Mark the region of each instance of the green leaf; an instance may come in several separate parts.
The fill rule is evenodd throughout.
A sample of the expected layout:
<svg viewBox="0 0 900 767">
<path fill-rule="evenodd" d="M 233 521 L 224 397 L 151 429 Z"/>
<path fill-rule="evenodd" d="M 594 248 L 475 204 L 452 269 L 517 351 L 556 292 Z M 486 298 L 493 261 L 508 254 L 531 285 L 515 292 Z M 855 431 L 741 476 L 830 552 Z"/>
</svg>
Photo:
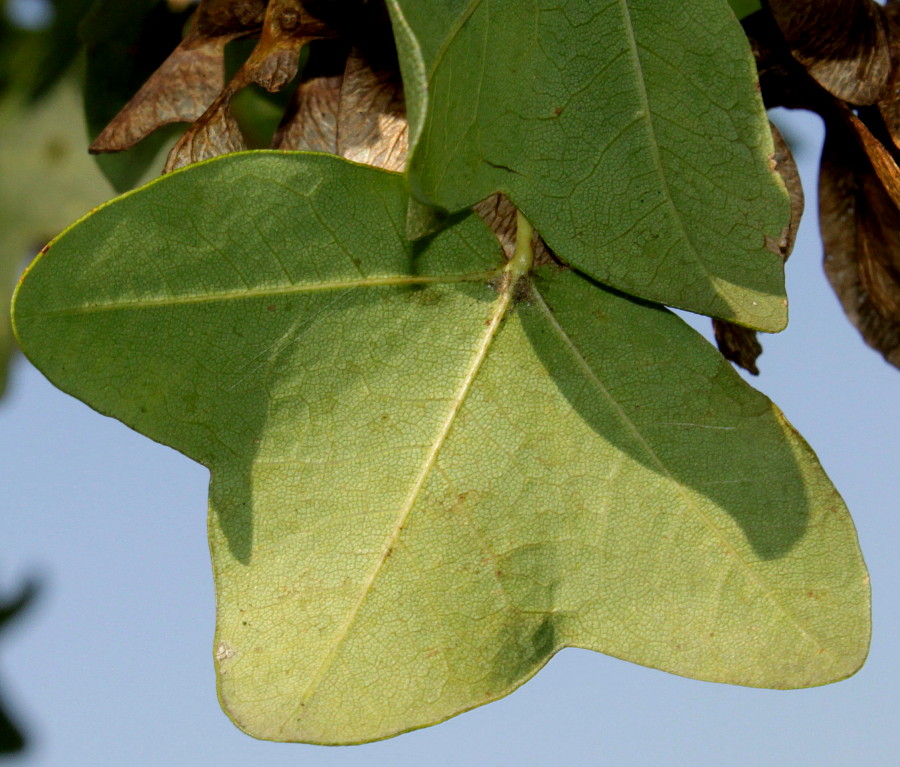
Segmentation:
<svg viewBox="0 0 900 767">
<path fill-rule="evenodd" d="M 79 25 L 79 36 L 86 49 L 86 65 L 84 95 L 85 114 L 90 138 L 95 138 L 129 101 L 183 38 L 181 32 L 186 19 L 186 12 L 175 13 L 159 0 L 131 0 L 127 4 L 117 0 L 95 0 Z M 154 132 L 129 151 L 95 156 L 95 160 L 117 192 L 128 191 L 144 179 L 165 145 L 171 145 L 185 127 L 175 125 Z"/>
<path fill-rule="evenodd" d="M 641 297 L 769 331 L 783 330 L 786 320 L 782 259 L 776 250 L 789 219 L 788 197 L 770 164 L 772 141 L 756 83 L 755 65 L 743 31 L 724 0 L 604 0 L 590 3 L 569 0 L 547 7 L 520 0 L 390 0 L 410 116 L 411 157 L 408 172 L 413 194 L 424 202 L 451 211 L 460 210 L 499 190 L 508 194 L 562 259 L 602 282 Z"/>
<path fill-rule="evenodd" d="M 729 0 L 729 4 L 737 17 L 737 18 L 742 19 L 751 14 L 761 9 L 761 4 L 760 0 Z"/>
<path fill-rule="evenodd" d="M 406 190 L 402 177 L 328 156 L 265 152 L 234 155 L 180 171 L 105 206 L 60 236 L 29 270 L 16 295 L 15 323 L 24 350 L 55 384 L 101 411 L 205 464 L 211 471 L 209 528 L 217 592 L 216 660 L 222 704 L 240 727 L 260 738 L 328 743 L 364 742 L 429 724 L 510 693 L 564 646 L 588 647 L 686 676 L 753 686 L 801 687 L 835 681 L 853 673 L 865 658 L 869 629 L 868 581 L 850 517 L 809 448 L 765 397 L 746 385 L 711 346 L 669 311 L 608 291 L 574 272 L 549 266 L 529 272 L 526 251 L 507 265 L 490 231 L 472 215 L 422 242 L 405 238 Z"/>
<path fill-rule="evenodd" d="M 53 19 L 48 29 L 40 35 L 44 44 L 29 90 L 30 99 L 35 100 L 42 98 L 56 86 L 70 68 L 82 47 L 78 35 L 78 27 L 81 20 L 96 0 L 51 0 L 53 7 Z"/>
<path fill-rule="evenodd" d="M 77 86 L 71 79 L 65 79 L 36 105 L 27 104 L 21 93 L 12 93 L 0 103 L 0 393 L 4 386 L 8 358 L 13 346 L 8 310 L 14 282 L 27 260 L 65 226 L 111 196 L 111 191 L 86 152 L 87 144 Z"/>
</svg>

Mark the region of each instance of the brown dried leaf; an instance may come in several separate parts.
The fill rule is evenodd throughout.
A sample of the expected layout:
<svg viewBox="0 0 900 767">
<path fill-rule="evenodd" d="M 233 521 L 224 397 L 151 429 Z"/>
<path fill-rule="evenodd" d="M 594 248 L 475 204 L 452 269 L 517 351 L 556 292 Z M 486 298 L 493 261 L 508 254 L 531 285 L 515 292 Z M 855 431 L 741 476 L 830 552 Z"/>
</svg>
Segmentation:
<svg viewBox="0 0 900 767">
<path fill-rule="evenodd" d="M 861 333 L 868 344 L 882 353 L 891 364 L 900 368 L 900 210 L 886 191 L 866 155 L 855 143 L 847 126 L 837 121 L 830 121 L 822 158 L 819 188 L 820 219 L 825 250 L 825 271 L 848 317 Z"/>
<path fill-rule="evenodd" d="M 775 149 L 772 159 L 775 169 L 780 174 L 789 194 L 791 215 L 789 223 L 778 243 L 773 243 L 773 249 L 780 253 L 786 262 L 793 248 L 805 204 L 804 195 L 798 169 L 790 149 L 777 127 L 770 123 Z M 719 350 L 725 358 L 755 375 L 759 374 L 757 361 L 763 350 L 755 331 L 721 320 L 713 319 L 713 325 L 715 337 Z"/>
<path fill-rule="evenodd" d="M 201 116 L 224 87 L 224 47 L 231 40 L 254 33 L 260 28 L 267 0 L 201 0 L 190 31 L 185 38 L 131 100 L 95 139 L 90 148 L 91 153 L 114 152 L 129 149 L 159 127 L 176 122 L 193 122 Z"/>
<path fill-rule="evenodd" d="M 804 65 L 811 76 L 833 95 L 854 105 L 869 105 L 877 101 L 887 86 L 891 70 L 890 52 L 882 8 L 872 0 L 768 0 L 768 5 L 795 58 Z"/>
<path fill-rule="evenodd" d="M 243 88 L 255 83 L 273 92 L 284 88 L 298 73 L 301 48 L 312 40 L 332 36 L 324 23 L 306 11 L 301 0 L 270 0 L 266 10 L 260 40 L 242 67 L 172 149 L 163 172 L 167 173 L 179 167 L 223 154 L 244 149 L 246 145 L 230 109 L 231 100 Z"/>
<path fill-rule="evenodd" d="M 722 355 L 728 360 L 746 370 L 753 375 L 759 375 L 757 360 L 764 350 L 758 339 L 756 331 L 721 320 L 713 319 L 714 334 L 717 345 Z"/>
</svg>

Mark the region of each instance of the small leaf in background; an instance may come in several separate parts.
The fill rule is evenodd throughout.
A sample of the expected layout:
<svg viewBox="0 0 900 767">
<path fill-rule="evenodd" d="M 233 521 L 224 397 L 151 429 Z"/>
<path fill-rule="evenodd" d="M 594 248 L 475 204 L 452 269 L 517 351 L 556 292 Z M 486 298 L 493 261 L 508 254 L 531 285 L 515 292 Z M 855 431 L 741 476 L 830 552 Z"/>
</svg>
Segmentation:
<svg viewBox="0 0 900 767">
<path fill-rule="evenodd" d="M 8 312 L 13 286 L 26 261 L 62 229 L 100 203 L 112 196 L 113 192 L 86 152 L 87 137 L 84 130 L 78 88 L 70 77 L 61 82 L 37 104 L 32 104 L 17 92 L 0 102 L 0 260 L 0 393 L 5 386 L 8 358 L 14 346 Z"/>
<path fill-rule="evenodd" d="M 788 222 L 788 196 L 769 166 L 772 143 L 746 38 L 729 7 L 720 0 L 645 3 L 608 0 L 599 3 L 565 2 L 551 9 L 518 0 L 491 2 L 390 0 L 410 117 L 410 184 L 418 200 L 452 212 L 466 208 L 501 190 L 521 209 L 560 258 L 604 283 L 634 295 L 770 331 L 782 330 L 786 321 L 782 258 L 767 246 L 781 238 Z"/>
<path fill-rule="evenodd" d="M 775 168 L 782 178 L 788 191 L 791 203 L 791 213 L 790 224 L 783 237 L 776 245 L 786 262 L 792 251 L 804 209 L 805 200 L 799 172 L 791 151 L 777 127 L 773 123 L 771 127 L 775 149 L 773 157 Z M 757 361 L 763 350 L 754 330 L 714 318 L 713 323 L 715 338 L 719 349 L 725 357 L 754 375 L 759 375 Z"/>
<path fill-rule="evenodd" d="M 556 264 L 529 271 L 526 227 L 516 257 L 507 262 L 490 230 L 471 214 L 421 243 L 405 237 L 408 193 L 402 177 L 324 155 L 263 152 L 223 158 L 180 171 L 105 206 L 66 232 L 31 266 L 16 295 L 15 326 L 28 356 L 58 387 L 210 467 L 210 537 L 217 591 L 216 663 L 222 704 L 242 730 L 267 739 L 342 744 L 372 740 L 433 723 L 512 692 L 565 646 L 590 648 L 683 675 L 750 686 L 803 687 L 844 679 L 864 661 L 869 637 L 869 584 L 850 517 L 809 448 L 767 399 L 747 385 L 707 342 L 662 307 L 630 299 Z"/>
<path fill-rule="evenodd" d="M 822 158 L 819 186 L 820 219 L 825 252 L 825 270 L 846 314 L 869 345 L 881 352 L 885 359 L 896 367 L 900 367 L 900 242 L 897 235 L 900 230 L 900 210 L 885 188 L 849 126 L 837 119 L 828 124 Z"/>
<path fill-rule="evenodd" d="M 27 581 L 22 586 L 16 596 L 8 598 L 4 595 L 0 596 L 0 634 L 4 633 L 9 624 L 15 622 L 30 606 L 38 591 L 38 584 L 33 581 Z M 8 710 L 5 700 L 0 696 L 0 756 L 19 752 L 26 746 L 26 740 L 21 730 Z"/>
<path fill-rule="evenodd" d="M 767 5 L 783 34 L 794 56 L 807 70 L 812 77 L 834 96 L 855 105 L 875 104 L 886 88 L 891 71 L 890 49 L 882 9 L 874 0 L 767 0 Z"/>
<path fill-rule="evenodd" d="M 761 6 L 760 0 L 729 0 L 729 4 L 734 12 L 738 19 L 742 19 L 751 14 L 760 10 Z"/>
<path fill-rule="evenodd" d="M 96 0 L 52 0 L 53 16 L 50 26 L 42 36 L 44 43 L 29 89 L 29 96 L 32 101 L 40 99 L 52 89 L 69 69 L 80 50 L 81 43 L 78 37 L 78 23 Z"/>
</svg>

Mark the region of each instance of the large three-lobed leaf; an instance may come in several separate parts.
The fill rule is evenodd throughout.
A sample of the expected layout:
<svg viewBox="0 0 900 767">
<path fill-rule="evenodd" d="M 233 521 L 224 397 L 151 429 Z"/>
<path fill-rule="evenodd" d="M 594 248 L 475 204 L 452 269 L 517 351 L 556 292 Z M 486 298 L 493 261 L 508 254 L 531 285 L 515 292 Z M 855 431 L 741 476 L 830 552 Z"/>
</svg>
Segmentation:
<svg viewBox="0 0 900 767">
<path fill-rule="evenodd" d="M 326 743 L 362 742 L 432 723 L 509 693 L 565 646 L 587 647 L 687 676 L 755 686 L 800 687 L 842 679 L 861 665 L 868 643 L 868 584 L 849 514 L 809 449 L 769 401 L 744 383 L 707 343 L 667 310 L 611 292 L 570 270 L 546 266 L 518 276 L 481 220 L 471 216 L 422 243 L 405 239 L 406 189 L 402 177 L 322 155 L 250 153 L 182 170 L 107 205 L 60 236 L 30 269 L 16 296 L 16 330 L 26 352 L 55 384 L 101 410 L 211 468 L 209 523 L 218 601 L 216 656 L 222 704 L 240 726 L 258 737 Z"/>
<path fill-rule="evenodd" d="M 604 283 L 637 296 L 768 331 L 780 331 L 787 323 L 780 244 L 789 221 L 787 194 L 771 168 L 772 141 L 756 83 L 755 65 L 744 34 L 725 0 L 662 1 L 658 0 L 438 0 L 390 0 L 410 117 L 410 184 L 419 201 L 455 212 L 497 191 L 504 191 L 528 217 L 559 257 Z"/>
</svg>

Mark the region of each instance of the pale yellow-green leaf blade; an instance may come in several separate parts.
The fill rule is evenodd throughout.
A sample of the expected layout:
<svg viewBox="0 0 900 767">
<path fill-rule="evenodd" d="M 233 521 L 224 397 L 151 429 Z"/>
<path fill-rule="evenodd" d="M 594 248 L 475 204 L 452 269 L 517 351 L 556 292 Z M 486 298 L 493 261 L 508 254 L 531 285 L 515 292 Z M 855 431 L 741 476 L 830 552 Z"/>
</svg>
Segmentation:
<svg viewBox="0 0 900 767">
<path fill-rule="evenodd" d="M 252 153 L 206 163 L 173 175 L 106 206 L 61 236 L 29 271 L 16 297 L 16 327 L 27 354 L 59 387 L 211 467 L 210 536 L 217 591 L 216 659 L 222 704 L 239 726 L 258 737 L 319 743 L 359 743 L 433 723 L 512 692 L 563 646 L 582 646 L 697 678 L 757 686 L 802 687 L 835 681 L 855 672 L 865 657 L 869 632 L 868 582 L 850 517 L 813 455 L 769 401 L 741 380 L 715 350 L 669 311 L 614 294 L 571 272 L 547 267 L 518 284 L 504 278 L 504 259 L 486 227 L 472 216 L 421 244 L 405 239 L 406 192 L 401 177 L 325 156 Z"/>
</svg>

